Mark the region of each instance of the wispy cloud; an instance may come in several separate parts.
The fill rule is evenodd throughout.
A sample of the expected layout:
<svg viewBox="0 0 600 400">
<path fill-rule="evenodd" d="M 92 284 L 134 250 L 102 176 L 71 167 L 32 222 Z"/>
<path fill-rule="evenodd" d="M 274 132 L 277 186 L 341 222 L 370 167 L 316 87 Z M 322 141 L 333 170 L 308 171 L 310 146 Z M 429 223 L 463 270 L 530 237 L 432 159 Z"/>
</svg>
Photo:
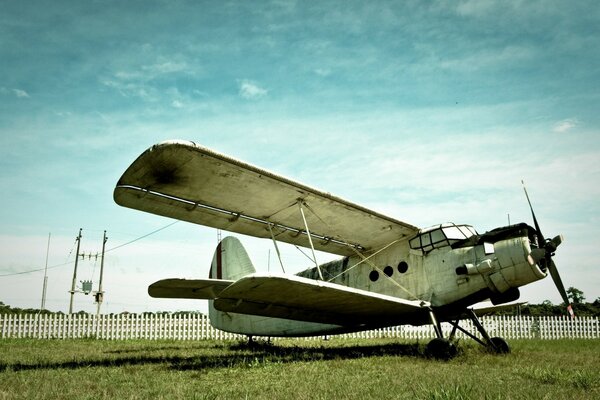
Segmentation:
<svg viewBox="0 0 600 400">
<path fill-rule="evenodd" d="M 24 90 L 20 89 L 13 89 L 14 94 L 19 98 L 28 98 L 30 97 L 28 93 Z"/>
<path fill-rule="evenodd" d="M 566 119 L 558 122 L 554 124 L 553 131 L 559 133 L 565 133 L 571 130 L 576 127 L 579 123 L 578 119 L 571 118 L 570 119 Z"/>
<path fill-rule="evenodd" d="M 460 2 L 456 7 L 456 10 L 459 15 L 468 16 L 479 16 L 487 14 L 493 10 L 494 8 L 498 6 L 498 2 L 491 0 L 468 0 Z"/>
<path fill-rule="evenodd" d="M 316 74 L 319 76 L 325 77 L 331 75 L 331 70 L 327 68 L 318 68 L 314 70 L 315 74 Z"/>
<path fill-rule="evenodd" d="M 174 76 L 185 76 L 194 75 L 201 67 L 196 67 L 192 68 L 188 62 L 183 60 L 182 56 L 174 55 L 172 59 L 162 56 L 152 56 L 150 60 L 136 64 L 127 59 L 121 61 L 119 67 L 113 67 L 113 73 L 100 79 L 100 83 L 105 86 L 116 90 L 124 97 L 136 97 L 145 101 L 157 101 L 161 99 L 161 93 L 165 90 L 163 80 L 170 79 Z M 173 102 L 171 105 L 175 106 Z"/>
<path fill-rule="evenodd" d="M 258 83 L 248 80 L 242 80 L 239 84 L 239 95 L 244 98 L 252 100 L 261 98 L 267 95 L 268 90 L 258 85 Z"/>
<path fill-rule="evenodd" d="M 0 88 L 0 93 L 5 94 L 11 94 L 17 97 L 18 98 L 29 98 L 30 96 L 25 90 L 16 88 L 11 89 L 5 88 L 7 87 L 4 87 Z"/>
<path fill-rule="evenodd" d="M 459 57 L 440 62 L 440 68 L 449 69 L 472 71 L 479 69 L 492 67 L 497 68 L 498 66 L 515 64 L 530 60 L 535 56 L 535 51 L 530 48 L 522 46 L 508 46 L 502 49 L 485 49 L 479 52 L 472 54 L 461 54 Z"/>
</svg>

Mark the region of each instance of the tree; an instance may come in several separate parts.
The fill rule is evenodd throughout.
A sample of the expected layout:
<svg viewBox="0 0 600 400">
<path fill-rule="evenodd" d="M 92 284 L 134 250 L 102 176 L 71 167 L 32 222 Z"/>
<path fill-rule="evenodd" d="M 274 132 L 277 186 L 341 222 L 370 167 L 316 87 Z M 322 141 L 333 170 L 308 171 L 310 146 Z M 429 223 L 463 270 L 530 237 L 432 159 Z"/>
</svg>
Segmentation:
<svg viewBox="0 0 600 400">
<path fill-rule="evenodd" d="M 582 291 L 574 287 L 569 287 L 566 291 L 566 292 L 568 296 L 571 300 L 573 304 L 581 304 L 583 303 L 585 299 L 584 295 Z"/>
</svg>

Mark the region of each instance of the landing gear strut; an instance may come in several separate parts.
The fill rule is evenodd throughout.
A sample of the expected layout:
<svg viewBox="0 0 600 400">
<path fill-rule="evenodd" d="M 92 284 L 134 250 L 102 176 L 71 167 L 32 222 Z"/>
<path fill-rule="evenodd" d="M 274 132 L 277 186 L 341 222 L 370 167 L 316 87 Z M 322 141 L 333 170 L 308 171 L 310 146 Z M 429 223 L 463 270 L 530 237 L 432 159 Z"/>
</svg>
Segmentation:
<svg viewBox="0 0 600 400">
<path fill-rule="evenodd" d="M 464 313 L 473 323 L 482 338 L 478 337 L 461 327 L 459 324 L 460 319 L 453 321 L 449 321 L 453 328 L 448 338 L 444 338 L 440 323 L 437 319 L 433 310 L 429 310 L 430 320 L 434 327 L 437 337 L 428 344 L 426 349 L 428 356 L 439 359 L 447 360 L 457 355 L 458 352 L 453 342 L 457 330 L 459 330 L 486 348 L 491 352 L 497 354 L 505 354 L 510 353 L 510 348 L 507 342 L 502 337 L 490 337 L 482 325 L 475 313 L 471 309 L 467 309 Z"/>
<path fill-rule="evenodd" d="M 448 339 L 444 338 L 440 323 L 437 319 L 434 312 L 430 308 L 429 312 L 429 316 L 437 337 L 431 340 L 428 344 L 426 349 L 426 353 L 429 357 L 442 360 L 448 360 L 454 357 L 458 354 L 458 350 L 455 344 L 450 340 L 454 337 L 452 336 Z"/>
</svg>

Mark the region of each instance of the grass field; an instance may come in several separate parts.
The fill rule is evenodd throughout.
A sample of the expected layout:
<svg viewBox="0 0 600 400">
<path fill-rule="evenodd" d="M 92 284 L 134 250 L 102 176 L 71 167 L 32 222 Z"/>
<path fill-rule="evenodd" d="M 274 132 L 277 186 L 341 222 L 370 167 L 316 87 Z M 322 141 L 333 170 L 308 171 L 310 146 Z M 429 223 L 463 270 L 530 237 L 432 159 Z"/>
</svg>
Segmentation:
<svg viewBox="0 0 600 400">
<path fill-rule="evenodd" d="M 208 399 L 393 399 L 587 399 L 600 398 L 600 340 L 537 341 L 527 340 L 511 342 L 512 354 L 503 356 L 488 354 L 478 345 L 468 342 L 461 343 L 461 355 L 448 362 L 427 359 L 423 354 L 426 343 L 402 342 L 395 340 L 276 340 L 273 345 L 261 344 L 252 347 L 240 342 L 206 341 L 195 342 L 149 341 L 50 340 L 0 339 L 0 399 L 74 399 L 153 399 L 157 398 Z"/>
</svg>

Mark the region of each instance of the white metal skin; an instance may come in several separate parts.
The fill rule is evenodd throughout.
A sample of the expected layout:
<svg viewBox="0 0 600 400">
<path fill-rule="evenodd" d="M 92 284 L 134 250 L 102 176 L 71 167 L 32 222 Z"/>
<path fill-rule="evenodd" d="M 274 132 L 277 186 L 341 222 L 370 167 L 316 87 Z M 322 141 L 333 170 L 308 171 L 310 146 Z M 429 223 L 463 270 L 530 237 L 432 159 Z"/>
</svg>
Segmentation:
<svg viewBox="0 0 600 400">
<path fill-rule="evenodd" d="M 149 294 L 156 297 L 209 299 L 209 309 L 212 325 L 222 330 L 250 335 L 273 336 L 302 336 L 356 331 L 403 324 L 421 325 L 437 321 L 456 321 L 472 305 L 489 298 L 498 305 L 518 298 L 518 288 L 547 276 L 530 254 L 539 246 L 534 241 L 534 229 L 524 224 L 508 226 L 480 235 L 468 226 L 449 223 L 421 229 L 312 188 L 188 142 L 173 141 L 155 145 L 142 154 L 121 177 L 114 192 L 115 201 L 120 205 L 230 231 L 289 243 L 341 255 L 341 259 L 308 269 L 295 275 L 270 276 L 257 274 L 240 242 L 230 237 L 223 239 L 215 251 L 209 279 L 190 280 L 166 279 L 149 286 Z"/>
<path fill-rule="evenodd" d="M 495 242 L 493 253 L 486 254 L 484 244 L 453 249 L 449 245 L 427 252 L 409 250 L 407 241 L 396 244 L 365 262 L 358 256 L 350 257 L 346 260 L 338 260 L 340 264 L 346 263 L 348 269 L 328 282 L 410 300 L 424 300 L 429 302 L 433 308 L 442 308 L 480 293 L 486 298 L 491 294 L 501 295 L 512 288 L 517 288 L 547 276 L 537 265 L 530 262 L 530 246 L 528 237 L 518 237 Z M 327 324 L 218 311 L 210 301 L 211 323 L 217 328 L 230 332 L 261 336 L 299 336 L 348 332 L 362 329 L 331 324 Z M 222 268 L 233 269 L 223 279 L 235 279 L 254 273 L 254 268 L 242 247 L 234 259 L 224 262 Z M 465 265 L 479 266 L 470 269 L 467 274 L 457 274 L 456 268 Z M 298 275 L 319 279 L 314 267 Z M 334 262 L 321 266 L 326 274 L 336 272 L 337 268 L 330 268 Z M 216 252 L 211 269 L 211 277 L 216 279 Z M 472 301 L 461 303 L 462 308 L 482 300 L 475 296 Z M 401 273 L 397 266 L 404 261 L 408 268 Z M 374 281 L 370 279 L 370 274 L 377 270 L 379 277 Z M 232 247 L 222 253 L 233 257 L 234 251 Z M 402 324 L 402 320 L 390 320 L 390 325 Z M 407 320 L 406 323 L 419 324 L 424 321 Z M 242 272 L 236 266 L 245 266 Z M 391 277 L 385 274 L 391 270 Z M 224 251 L 218 247 L 217 252 Z"/>
<path fill-rule="evenodd" d="M 374 268 L 364 263 L 345 274 L 335 278 L 332 282 L 413 300 L 428 300 L 434 308 L 450 304 L 485 289 L 489 289 L 493 293 L 501 294 L 512 288 L 517 288 L 547 276 L 538 266 L 529 263 L 530 246 L 528 237 L 519 237 L 497 242 L 494 246 L 494 253 L 486 255 L 482 245 L 453 249 L 448 246 L 433 250 L 426 254 L 408 250 L 408 242 L 400 243 L 372 258 L 370 262 L 382 272 L 387 266 L 391 266 L 392 275 L 388 277 L 385 273 L 380 272 L 377 281 L 369 280 L 369 273 Z M 480 271 L 476 270 L 466 275 L 457 275 L 456 268 L 462 265 L 486 265 L 489 261 L 489 267 Z M 405 273 L 398 272 L 398 264 L 403 261 L 409 266 Z M 352 256 L 348 262 L 350 266 L 360 262 L 359 256 Z"/>
</svg>

